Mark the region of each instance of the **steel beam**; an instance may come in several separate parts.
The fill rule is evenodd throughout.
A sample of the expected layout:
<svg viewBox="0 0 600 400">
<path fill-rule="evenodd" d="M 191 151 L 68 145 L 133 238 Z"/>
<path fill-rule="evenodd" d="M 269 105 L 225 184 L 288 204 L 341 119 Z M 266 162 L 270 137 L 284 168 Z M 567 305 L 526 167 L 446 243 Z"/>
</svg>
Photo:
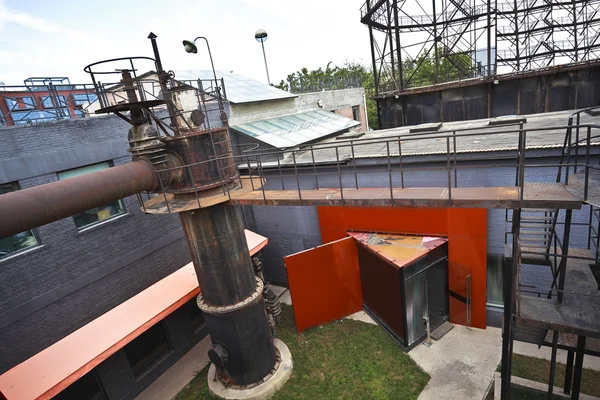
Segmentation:
<svg viewBox="0 0 600 400">
<path fill-rule="evenodd" d="M 502 341 L 501 383 L 501 400 L 510 400 L 511 369 L 512 365 L 513 319 L 514 300 L 515 288 L 514 287 L 515 275 L 519 258 L 518 241 L 518 234 L 520 227 L 521 209 L 513 209 L 512 229 L 513 239 L 512 244 L 513 248 L 512 255 L 512 261 L 509 263 L 505 263 L 504 279 L 503 286 L 504 308 L 504 319 Z"/>
<path fill-rule="evenodd" d="M 564 393 L 568 395 L 571 391 L 572 381 L 573 375 L 574 355 L 575 355 L 574 351 L 570 350 L 569 349 L 567 356 L 567 361 L 565 374 L 564 381 Z"/>
<path fill-rule="evenodd" d="M 572 210 L 565 210 L 565 215 L 564 232 L 562 246 L 562 255 L 559 268 L 558 296 L 558 302 L 562 305 L 564 294 L 564 289 L 566 277 L 566 272 L 567 258 L 569 247 L 570 231 L 571 227 L 572 215 Z"/>
<path fill-rule="evenodd" d="M 573 382 L 573 386 L 571 396 L 571 400 L 578 400 L 579 398 L 581 384 L 581 380 L 583 365 L 584 352 L 586 340 L 586 336 L 578 336 L 577 344 L 576 357 L 574 369 Z"/>
</svg>

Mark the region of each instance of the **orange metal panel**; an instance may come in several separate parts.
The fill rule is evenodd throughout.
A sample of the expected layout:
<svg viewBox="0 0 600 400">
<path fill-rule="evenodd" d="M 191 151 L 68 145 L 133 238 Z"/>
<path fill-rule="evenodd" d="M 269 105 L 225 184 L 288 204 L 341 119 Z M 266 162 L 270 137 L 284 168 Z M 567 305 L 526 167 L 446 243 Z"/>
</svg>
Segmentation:
<svg viewBox="0 0 600 400">
<path fill-rule="evenodd" d="M 472 307 L 471 311 L 472 327 L 486 328 L 486 317 L 485 313 L 486 295 L 487 210 L 468 208 L 428 208 L 379 208 L 357 207 L 317 207 L 323 243 L 340 239 L 346 236 L 348 231 L 387 232 L 416 234 L 430 236 L 447 236 L 449 240 L 449 281 L 451 289 L 464 287 L 464 272 L 467 268 L 472 276 Z M 459 301 L 451 299 L 450 304 L 451 319 L 460 324 L 466 317 L 466 306 Z"/>
<path fill-rule="evenodd" d="M 356 243 L 353 238 L 349 237 L 309 250 L 285 257 L 284 261 L 287 269 L 288 280 L 298 332 L 336 320 L 349 315 L 362 309 L 362 295 Z"/>
<path fill-rule="evenodd" d="M 448 237 L 468 237 L 482 239 L 487 239 L 487 209 L 472 209 L 450 208 L 447 210 L 448 232 Z"/>
</svg>

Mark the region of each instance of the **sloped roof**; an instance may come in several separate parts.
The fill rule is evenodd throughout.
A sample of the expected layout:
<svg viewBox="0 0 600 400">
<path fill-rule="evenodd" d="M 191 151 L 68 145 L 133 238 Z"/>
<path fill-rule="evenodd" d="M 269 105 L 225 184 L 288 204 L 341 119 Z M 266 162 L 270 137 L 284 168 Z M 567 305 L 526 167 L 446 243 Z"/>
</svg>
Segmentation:
<svg viewBox="0 0 600 400">
<path fill-rule="evenodd" d="M 247 77 L 224 70 L 217 70 L 216 75 L 217 79 L 223 78 L 225 83 L 225 88 L 227 100 L 231 103 L 235 104 L 273 100 L 291 98 L 297 97 L 297 95 L 278 89 L 263 82 L 257 81 Z M 175 79 L 180 80 L 214 79 L 212 70 L 175 70 Z"/>
<path fill-rule="evenodd" d="M 333 134 L 345 131 L 360 124 L 359 122 L 325 110 L 319 109 L 305 112 L 287 115 L 240 124 L 230 127 L 238 132 L 277 148 L 285 148 L 294 147 L 301 144 L 321 139 Z"/>
</svg>

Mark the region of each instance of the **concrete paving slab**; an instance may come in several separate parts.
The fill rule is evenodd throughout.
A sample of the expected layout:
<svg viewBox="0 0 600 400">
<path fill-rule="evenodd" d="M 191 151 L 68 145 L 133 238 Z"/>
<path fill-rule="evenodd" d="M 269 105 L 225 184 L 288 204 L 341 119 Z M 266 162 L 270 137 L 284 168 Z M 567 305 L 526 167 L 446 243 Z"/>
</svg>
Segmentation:
<svg viewBox="0 0 600 400">
<path fill-rule="evenodd" d="M 291 297 L 290 292 L 291 291 L 287 290 L 281 294 L 279 298 L 280 302 L 283 304 L 292 305 L 292 301 Z"/>
<path fill-rule="evenodd" d="M 501 330 L 496 328 L 489 328 L 485 330 L 465 327 L 458 325 L 438 341 L 433 342 L 431 347 L 419 345 L 408 353 L 432 378 L 419 397 L 420 400 L 439 399 L 482 399 L 486 392 L 494 376 L 495 371 L 501 359 Z"/>
<path fill-rule="evenodd" d="M 141 393 L 136 398 L 136 400 L 169 400 L 174 398 L 196 375 L 200 371 L 209 363 L 207 352 L 211 343 L 210 336 L 207 336 L 189 351 L 170 368 Z"/>
<path fill-rule="evenodd" d="M 377 324 L 366 312 L 361 310 L 357 312 L 346 317 L 348 319 L 350 319 L 363 322 L 368 323 L 375 325 L 377 325 Z"/>
<path fill-rule="evenodd" d="M 268 284 L 268 286 L 273 292 L 273 293 L 279 297 L 280 296 L 286 291 L 288 290 L 288 288 L 281 286 L 276 285 Z"/>
</svg>

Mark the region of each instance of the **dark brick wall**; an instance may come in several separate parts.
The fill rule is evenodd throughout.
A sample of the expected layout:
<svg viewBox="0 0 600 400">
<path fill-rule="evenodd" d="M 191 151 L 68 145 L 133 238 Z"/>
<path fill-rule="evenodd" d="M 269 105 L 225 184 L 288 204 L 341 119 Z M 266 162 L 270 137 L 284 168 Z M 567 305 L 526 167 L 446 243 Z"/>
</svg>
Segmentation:
<svg viewBox="0 0 600 400">
<path fill-rule="evenodd" d="M 43 246 L 0 261 L 0 374 L 23 361 L 188 263 L 190 258 L 178 215 L 145 215 L 140 211 L 136 196 L 123 199 L 127 215 L 79 233 L 71 217 L 35 229 Z M 0 129 L 0 183 L 18 181 L 22 189 L 58 180 L 55 172 L 105 161 L 112 161 L 115 166 L 129 161 L 126 138 L 129 126 L 117 117 L 109 116 L 28 126 L 18 126 Z"/>
</svg>

